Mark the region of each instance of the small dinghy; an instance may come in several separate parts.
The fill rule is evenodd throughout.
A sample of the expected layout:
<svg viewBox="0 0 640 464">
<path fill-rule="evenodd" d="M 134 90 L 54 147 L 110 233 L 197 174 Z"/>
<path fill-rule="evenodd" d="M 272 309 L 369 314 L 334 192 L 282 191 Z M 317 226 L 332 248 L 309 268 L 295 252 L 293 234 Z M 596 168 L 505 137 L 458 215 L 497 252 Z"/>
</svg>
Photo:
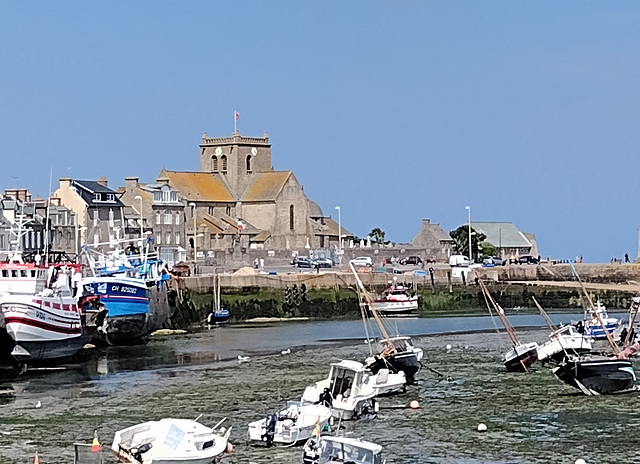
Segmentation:
<svg viewBox="0 0 640 464">
<path fill-rule="evenodd" d="M 303 464 L 347 463 L 360 464 L 360 463 L 373 464 L 385 464 L 386 461 L 382 454 L 382 446 L 371 442 L 352 438 L 342 437 L 323 436 L 319 438 L 314 437 L 305 443 L 303 451 Z"/>
<path fill-rule="evenodd" d="M 304 404 L 298 401 L 288 401 L 286 409 L 275 413 L 270 413 L 263 419 L 250 423 L 248 427 L 249 438 L 253 443 L 262 444 L 270 448 L 273 444 L 292 445 L 310 439 L 315 428 L 321 430 L 325 428 L 332 414 L 329 408 L 320 404 Z"/>
<path fill-rule="evenodd" d="M 222 422 L 221 420 L 214 428 L 210 428 L 194 420 L 165 418 L 158 421 L 145 422 L 116 432 L 112 446 L 113 451 L 120 462 L 135 464 L 172 464 L 176 463 L 193 464 L 207 464 L 218 463 L 223 454 L 231 451 L 232 446 L 228 441 L 231 428 L 224 433 L 224 429 L 220 429 L 221 435 L 216 434 L 215 430 Z"/>
</svg>

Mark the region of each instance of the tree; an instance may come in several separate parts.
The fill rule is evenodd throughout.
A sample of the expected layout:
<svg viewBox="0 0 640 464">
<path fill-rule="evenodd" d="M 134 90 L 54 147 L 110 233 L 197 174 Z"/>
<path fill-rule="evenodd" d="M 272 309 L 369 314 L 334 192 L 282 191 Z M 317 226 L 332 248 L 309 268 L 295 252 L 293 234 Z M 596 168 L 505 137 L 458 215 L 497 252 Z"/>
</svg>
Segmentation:
<svg viewBox="0 0 640 464">
<path fill-rule="evenodd" d="M 498 249 L 494 245 L 489 242 L 485 241 L 483 241 L 478 245 L 479 249 L 480 255 L 483 258 L 491 256 L 498 256 Z"/>
<path fill-rule="evenodd" d="M 462 225 L 455 230 L 450 232 L 449 234 L 454 241 L 456 250 L 460 254 L 468 256 L 469 254 L 469 225 Z M 476 257 L 479 249 L 478 244 L 484 242 L 486 235 L 482 233 L 477 232 L 471 227 L 471 244 L 472 256 Z"/>
<path fill-rule="evenodd" d="M 373 242 L 380 244 L 384 244 L 385 243 L 384 238 L 385 240 L 385 232 L 379 228 L 374 228 L 369 234 Z"/>
</svg>

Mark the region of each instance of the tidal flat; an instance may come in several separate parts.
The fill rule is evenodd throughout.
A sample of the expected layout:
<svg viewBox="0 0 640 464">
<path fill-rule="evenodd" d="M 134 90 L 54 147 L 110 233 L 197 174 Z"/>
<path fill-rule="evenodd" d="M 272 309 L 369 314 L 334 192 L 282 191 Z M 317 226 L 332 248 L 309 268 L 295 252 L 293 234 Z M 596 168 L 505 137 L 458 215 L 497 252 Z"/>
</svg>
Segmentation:
<svg viewBox="0 0 640 464">
<path fill-rule="evenodd" d="M 232 325 L 194 333 L 159 337 L 142 346 L 96 349 L 86 353 L 82 362 L 51 369 L 29 370 L 18 378 L 3 381 L 15 389 L 15 397 L 0 403 L 0 463 L 31 463 L 37 450 L 41 463 L 73 463 L 73 442 L 90 443 L 95 429 L 105 450 L 109 448 L 115 431 L 140 422 L 166 417 L 197 418 L 210 427 L 226 416 L 225 427 L 232 427 L 233 453 L 224 457 L 223 463 L 302 463 L 302 447 L 268 449 L 250 446 L 246 440 L 248 423 L 282 407 L 288 399 L 299 399 L 306 386 L 328 375 L 330 363 L 345 359 L 363 360 L 369 353 L 360 321 L 301 322 Z M 339 433 L 383 444 L 387 464 L 450 463 L 572 463 L 579 458 L 591 463 L 640 462 L 640 393 L 587 398 L 556 379 L 548 368 L 536 364 L 530 374 L 507 373 L 502 366 L 501 355 L 509 346 L 506 335 L 488 331 L 451 334 L 437 333 L 412 337 L 416 345 L 424 349 L 423 369 L 417 375 L 417 385 L 408 386 L 405 393 L 381 399 L 378 418 L 343 423 Z M 518 330 L 521 340 L 544 342 L 549 331 L 541 329 Z M 400 321 L 400 332 L 414 334 L 422 319 Z M 412 399 L 420 401 L 419 409 L 407 408 Z M 429 320 L 429 326 L 447 325 L 446 321 Z M 250 361 L 239 364 L 237 355 L 248 356 Z M 487 432 L 476 431 L 479 423 L 487 424 Z M 105 462 L 117 462 L 107 452 Z"/>
</svg>

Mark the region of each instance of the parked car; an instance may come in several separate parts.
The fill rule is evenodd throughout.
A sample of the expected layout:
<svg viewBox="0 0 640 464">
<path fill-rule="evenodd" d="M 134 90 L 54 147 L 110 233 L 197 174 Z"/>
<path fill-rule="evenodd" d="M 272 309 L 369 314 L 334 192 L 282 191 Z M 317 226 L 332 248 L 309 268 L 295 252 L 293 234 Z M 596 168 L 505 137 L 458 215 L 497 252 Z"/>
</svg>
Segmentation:
<svg viewBox="0 0 640 464">
<path fill-rule="evenodd" d="M 488 256 L 490 257 L 486 257 L 483 261 L 483 266 L 486 267 L 504 265 L 505 263 L 501 258 L 493 256 Z"/>
<path fill-rule="evenodd" d="M 361 266 L 359 267 L 369 266 L 369 267 L 373 266 L 373 263 L 372 258 L 368 257 L 359 257 L 352 259 L 350 262 L 356 267 Z"/>
<path fill-rule="evenodd" d="M 312 268 L 313 264 L 312 260 L 308 257 L 302 256 L 297 256 L 294 260 L 292 264 L 296 267 L 299 267 Z"/>
<path fill-rule="evenodd" d="M 330 258 L 324 257 L 320 257 L 322 258 L 317 258 L 313 260 L 314 267 L 321 268 L 332 268 L 333 264 L 333 262 Z"/>
<path fill-rule="evenodd" d="M 459 267 L 467 267 L 472 264 L 472 263 L 467 256 L 461 255 L 451 255 L 449 258 L 449 262 L 450 266 Z"/>
<path fill-rule="evenodd" d="M 518 262 L 521 264 L 538 264 L 539 262 L 538 258 L 530 255 L 524 255 L 519 257 Z"/>
<path fill-rule="evenodd" d="M 418 256 L 409 256 L 407 257 L 402 259 L 400 262 L 401 265 L 418 265 L 422 264 L 422 259 Z"/>
</svg>

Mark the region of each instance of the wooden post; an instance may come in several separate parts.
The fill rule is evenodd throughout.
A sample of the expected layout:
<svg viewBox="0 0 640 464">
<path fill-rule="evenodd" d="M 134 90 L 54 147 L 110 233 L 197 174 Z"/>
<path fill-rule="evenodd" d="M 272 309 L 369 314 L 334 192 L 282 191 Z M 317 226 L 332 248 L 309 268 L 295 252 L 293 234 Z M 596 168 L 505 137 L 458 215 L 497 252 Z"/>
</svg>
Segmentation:
<svg viewBox="0 0 640 464">
<path fill-rule="evenodd" d="M 449 291 L 450 294 L 453 293 L 452 284 L 451 271 L 447 271 L 447 276 Z"/>
<path fill-rule="evenodd" d="M 434 270 L 431 266 L 429 269 L 431 286 L 433 296 L 434 294 L 435 296 L 435 287 L 434 274 Z"/>
</svg>

